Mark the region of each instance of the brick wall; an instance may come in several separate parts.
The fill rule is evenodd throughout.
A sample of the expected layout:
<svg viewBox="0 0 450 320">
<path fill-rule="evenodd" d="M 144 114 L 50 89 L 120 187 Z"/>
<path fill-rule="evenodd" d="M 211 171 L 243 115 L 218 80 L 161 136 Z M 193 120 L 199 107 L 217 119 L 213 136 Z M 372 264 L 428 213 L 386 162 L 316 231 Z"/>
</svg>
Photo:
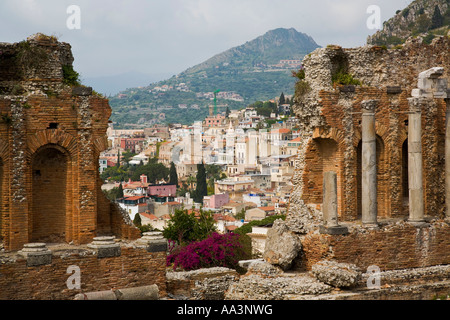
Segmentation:
<svg viewBox="0 0 450 320">
<path fill-rule="evenodd" d="M 444 77 L 450 80 L 450 57 L 449 52 L 450 40 L 444 37 L 428 45 L 415 41 L 405 44 L 402 50 L 387 50 L 377 47 L 369 47 L 346 49 L 329 47 L 317 50 L 304 59 L 306 79 L 312 89 L 302 97 L 298 97 L 294 110 L 299 119 L 303 134 L 303 139 L 299 153 L 299 166 L 294 175 L 294 183 L 293 198 L 299 197 L 307 203 L 320 206 L 322 202 L 322 186 L 323 172 L 332 169 L 338 173 L 338 212 L 341 220 L 351 221 L 360 219 L 361 213 L 361 104 L 363 100 L 375 99 L 379 101 L 376 111 L 378 218 L 408 217 L 407 151 L 406 146 L 408 127 L 408 99 L 411 95 L 411 90 L 417 86 L 417 78 L 419 73 L 435 66 L 443 66 L 445 70 Z M 443 188 L 445 116 L 446 105 L 443 99 L 435 99 L 422 107 L 422 139 L 425 210 L 427 216 L 444 217 L 444 192 Z M 346 87 L 331 84 L 331 74 L 339 63 L 346 65 L 349 72 L 363 83 L 350 90 Z M 297 210 L 296 201 L 291 201 L 292 215 Z"/>
<path fill-rule="evenodd" d="M 111 111 L 108 100 L 95 94 L 91 88 L 65 85 L 63 75 L 63 66 L 71 66 L 73 61 L 69 44 L 59 43 L 54 38 L 39 35 L 19 44 L 0 44 L 0 65 L 9 67 L 0 72 L 0 159 L 2 164 L 0 172 L 1 197 L 0 206 L 0 238 L 7 250 L 20 250 L 25 243 L 36 241 L 49 242 L 62 241 L 83 244 L 91 242 L 94 237 L 101 234 L 113 234 L 118 237 L 135 239 L 141 236 L 139 232 L 114 205 L 107 201 L 100 189 L 98 162 L 100 152 L 107 148 L 106 132 Z M 30 62 L 19 58 L 24 55 L 30 55 Z"/>
<path fill-rule="evenodd" d="M 79 293 L 83 293 L 116 289 L 137 287 L 156 284 L 159 290 L 160 297 L 167 296 L 165 271 L 166 267 L 166 252 L 148 252 L 144 249 L 139 249 L 122 246 L 120 257 L 100 258 L 88 250 L 80 249 L 69 252 L 59 251 L 53 255 L 51 264 L 28 268 L 26 259 L 18 257 L 16 261 L 8 261 L 0 264 L 0 300 L 71 300 Z M 70 289 L 66 283 L 69 278 L 69 283 L 73 283 L 70 278 L 74 273 L 67 270 L 71 266 L 76 266 L 80 268 L 81 289 Z"/>
<path fill-rule="evenodd" d="M 450 264 L 450 229 L 447 223 L 440 222 L 433 223 L 426 227 L 418 228 L 404 222 L 383 227 L 379 230 L 372 230 L 358 229 L 346 235 L 327 235 L 310 233 L 302 238 L 303 253 L 302 266 L 309 270 L 314 263 L 324 259 L 335 259 L 340 262 L 354 263 L 364 271 L 371 265 L 376 265 L 383 271 L 389 270 L 413 268 Z"/>
</svg>

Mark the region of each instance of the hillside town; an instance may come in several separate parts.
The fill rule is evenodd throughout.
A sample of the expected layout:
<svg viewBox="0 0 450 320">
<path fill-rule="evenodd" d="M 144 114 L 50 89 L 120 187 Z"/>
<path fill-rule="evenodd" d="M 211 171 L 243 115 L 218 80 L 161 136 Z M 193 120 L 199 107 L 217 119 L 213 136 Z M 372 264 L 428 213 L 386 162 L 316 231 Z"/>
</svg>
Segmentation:
<svg viewBox="0 0 450 320">
<path fill-rule="evenodd" d="M 111 123 L 108 132 L 109 149 L 101 153 L 99 160 L 100 174 L 106 171 L 108 167 L 145 165 L 153 158 L 168 168 L 174 163 L 178 178 L 178 185 L 172 184 L 166 178 L 151 184 L 144 173 L 138 181 L 113 181 L 107 178 L 102 187 L 104 191 L 120 187 L 123 189 L 123 197 L 116 200 L 122 208 L 126 210 L 133 221 L 139 215 L 143 225 L 149 225 L 153 229 L 161 230 L 166 226 L 174 210 L 182 208 L 193 210 L 203 209 L 214 213 L 217 229 L 221 232 L 226 233 L 250 221 L 263 219 L 269 216 L 284 214 L 289 199 L 299 140 L 296 118 L 289 116 L 290 106 L 275 99 L 271 101 L 278 106 L 278 112 L 266 117 L 259 114 L 255 108 L 250 106 L 242 109 L 215 114 L 212 107 L 208 117 L 189 126 L 179 124 L 163 125 L 158 124 L 143 130 L 115 130 Z M 202 203 L 196 203 L 188 191 L 195 188 L 197 167 L 201 163 L 215 167 L 220 173 L 217 178 L 209 182 L 208 195 L 204 196 Z M 132 154 L 126 160 L 122 157 L 124 153 Z M 117 164 L 119 157 L 121 162 Z"/>
</svg>

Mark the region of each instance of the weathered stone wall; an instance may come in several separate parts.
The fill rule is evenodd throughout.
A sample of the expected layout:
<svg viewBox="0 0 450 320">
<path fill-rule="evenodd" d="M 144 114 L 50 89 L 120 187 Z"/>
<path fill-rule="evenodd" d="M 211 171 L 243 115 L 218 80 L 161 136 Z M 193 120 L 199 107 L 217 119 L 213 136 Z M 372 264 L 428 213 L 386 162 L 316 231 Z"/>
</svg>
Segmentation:
<svg viewBox="0 0 450 320">
<path fill-rule="evenodd" d="M 300 264 L 304 269 L 309 270 L 317 262 L 323 260 L 334 260 L 353 264 L 364 270 L 373 265 L 378 266 L 382 271 L 423 267 L 427 266 L 446 265 L 450 264 L 450 256 L 448 248 L 450 247 L 450 227 L 444 222 L 436 222 L 418 229 L 407 222 L 400 221 L 396 223 L 384 225 L 379 230 L 372 230 L 358 227 L 354 227 L 348 235 L 335 235 L 321 234 L 312 232 L 302 237 L 302 252 Z"/>
<path fill-rule="evenodd" d="M 239 275 L 235 270 L 221 267 L 214 268 L 208 268 L 190 271 L 167 271 L 167 292 L 169 293 L 170 297 L 183 300 L 185 299 L 200 300 L 223 300 L 226 292 L 231 284 L 239 279 Z"/>
<path fill-rule="evenodd" d="M 388 50 L 375 46 L 346 49 L 335 46 L 318 49 L 304 59 L 305 79 L 297 85 L 294 112 L 299 119 L 302 132 L 292 191 L 286 220 L 287 232 L 299 236 L 301 249 L 292 263 L 293 268 L 309 270 L 314 263 L 323 260 L 331 260 L 352 263 L 365 269 L 369 265 L 377 265 L 384 270 L 423 267 L 450 263 L 449 223 L 445 221 L 445 125 L 447 104 L 441 95 L 426 99 L 421 106 L 421 135 L 423 162 L 423 192 L 425 220 L 431 224 L 420 227 L 406 223 L 409 217 L 408 154 L 408 123 L 410 106 L 408 101 L 414 88 L 418 88 L 419 73 L 434 67 L 444 67 L 441 79 L 450 80 L 450 38 L 442 37 L 435 40 L 429 45 L 422 43 L 420 38 L 407 41 L 402 49 Z M 375 111 L 377 203 L 377 215 L 379 229 L 372 230 L 362 224 L 362 101 L 378 101 Z M 328 171 L 335 171 L 337 175 L 337 196 L 339 223 L 349 229 L 340 235 L 322 232 L 323 174 Z M 333 76 L 339 70 L 351 75 L 360 81 L 359 85 L 343 85 L 333 84 Z M 276 243 L 281 236 L 274 235 L 275 239 L 268 239 L 268 243 Z M 293 257 L 296 252 L 289 252 Z"/>
<path fill-rule="evenodd" d="M 160 298 L 166 296 L 166 252 L 149 252 L 144 249 L 136 248 L 131 245 L 121 244 L 120 256 L 102 257 L 93 250 L 85 246 L 48 247 L 52 252 L 51 264 L 36 266 L 27 266 L 27 259 L 17 254 L 0 254 L 0 300 L 73 300 L 77 294 L 118 289 L 133 288 L 157 284 Z M 68 269 L 73 266 L 79 268 L 80 290 L 71 286 L 76 285 L 74 269 Z"/>
<path fill-rule="evenodd" d="M 389 50 L 372 46 L 349 49 L 334 47 L 318 49 L 304 59 L 305 79 L 311 89 L 301 96 L 297 96 L 294 111 L 301 121 L 303 137 L 299 152 L 298 167 L 293 177 L 294 187 L 290 208 L 292 215 L 301 210 L 300 198 L 307 204 L 321 205 L 323 172 L 334 169 L 338 175 L 338 191 L 339 215 L 341 220 L 357 220 L 361 213 L 360 205 L 361 191 L 360 181 L 361 167 L 361 101 L 375 99 L 379 101 L 375 113 L 377 142 L 378 217 L 405 217 L 408 212 L 407 191 L 404 143 L 407 139 L 408 125 L 408 102 L 412 89 L 417 87 L 418 73 L 435 66 L 444 66 L 444 77 L 450 80 L 450 39 L 443 37 L 436 40 L 430 45 L 423 44 L 418 40 L 412 40 L 404 45 L 403 49 Z M 422 107 L 422 146 L 424 157 L 424 187 L 426 214 L 435 217 L 442 217 L 444 213 L 444 196 L 443 192 L 445 103 L 442 99 L 435 99 Z M 332 74 L 340 68 L 362 82 L 362 85 L 344 87 L 332 84 Z"/>
</svg>

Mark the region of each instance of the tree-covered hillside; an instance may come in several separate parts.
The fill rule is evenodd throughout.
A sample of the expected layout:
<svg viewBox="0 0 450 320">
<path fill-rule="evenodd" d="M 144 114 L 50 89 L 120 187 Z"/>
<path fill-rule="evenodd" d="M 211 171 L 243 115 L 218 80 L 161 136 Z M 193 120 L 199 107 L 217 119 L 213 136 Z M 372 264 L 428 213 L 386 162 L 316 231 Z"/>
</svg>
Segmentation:
<svg viewBox="0 0 450 320">
<path fill-rule="evenodd" d="M 201 121 L 209 112 L 209 106 L 214 104 L 214 91 L 218 92 L 217 97 L 218 112 L 224 111 L 226 107 L 230 109 L 238 109 L 256 101 L 273 99 L 283 93 L 291 96 L 294 92 L 295 80 L 292 76 L 292 71 L 299 69 L 299 63 L 305 55 L 319 47 L 312 38 L 293 29 L 280 29 L 270 31 L 263 35 L 242 45 L 228 50 L 167 80 L 152 84 L 146 87 L 128 89 L 109 99 L 113 110 L 112 121 L 116 123 L 116 127 L 129 127 L 136 124 L 144 126 L 157 122 L 162 123 L 177 123 L 188 124 L 194 121 Z M 280 60 L 298 60 L 285 63 L 280 65 Z"/>
</svg>

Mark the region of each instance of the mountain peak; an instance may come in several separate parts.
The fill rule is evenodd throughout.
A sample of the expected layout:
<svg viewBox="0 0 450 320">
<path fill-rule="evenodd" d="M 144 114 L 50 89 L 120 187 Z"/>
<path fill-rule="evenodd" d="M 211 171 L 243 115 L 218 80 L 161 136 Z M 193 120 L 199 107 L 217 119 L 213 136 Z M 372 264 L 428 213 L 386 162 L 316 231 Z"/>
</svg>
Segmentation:
<svg viewBox="0 0 450 320">
<path fill-rule="evenodd" d="M 218 54 L 202 63 L 188 69 L 181 74 L 186 74 L 195 73 L 205 69 L 212 68 L 226 64 L 238 64 L 242 66 L 252 67 L 258 64 L 270 65 L 279 63 L 279 61 L 285 59 L 302 60 L 305 55 L 320 47 L 311 37 L 292 28 L 277 28 L 266 32 L 265 34 L 243 44 Z"/>
<path fill-rule="evenodd" d="M 116 123 L 124 126 L 131 125 L 144 126 L 148 123 L 163 122 L 190 124 L 194 122 L 203 120 L 209 113 L 211 103 L 211 94 L 218 89 L 222 92 L 218 97 L 218 108 L 227 107 L 231 110 L 240 108 L 259 100 L 264 101 L 278 97 L 283 93 L 290 96 L 294 92 L 295 80 L 291 72 L 298 69 L 304 56 L 320 47 L 311 37 L 297 31 L 293 28 L 277 28 L 241 45 L 222 52 L 203 62 L 188 69 L 169 79 L 151 84 L 147 88 L 127 90 L 119 96 L 110 98 L 110 103 L 113 109 L 112 120 Z"/>
</svg>

